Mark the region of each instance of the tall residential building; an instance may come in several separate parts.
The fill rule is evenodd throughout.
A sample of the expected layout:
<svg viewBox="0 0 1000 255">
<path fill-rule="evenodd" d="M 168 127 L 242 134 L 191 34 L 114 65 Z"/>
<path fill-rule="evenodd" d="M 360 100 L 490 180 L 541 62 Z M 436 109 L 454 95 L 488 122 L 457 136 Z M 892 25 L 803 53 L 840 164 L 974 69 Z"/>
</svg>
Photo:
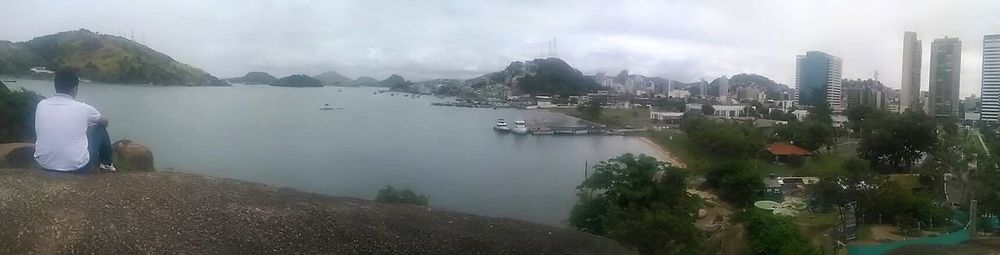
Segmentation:
<svg viewBox="0 0 1000 255">
<path fill-rule="evenodd" d="M 845 109 L 858 106 L 868 106 L 879 109 L 887 109 L 889 101 L 890 93 L 888 89 L 882 85 L 882 83 L 876 80 L 871 79 L 863 80 L 858 79 L 856 80 L 843 80 L 842 84 L 843 88 L 843 93 L 845 104 Z"/>
<path fill-rule="evenodd" d="M 900 105 L 899 110 L 904 111 L 908 109 L 914 108 L 914 110 L 922 110 L 922 106 L 920 103 L 920 88 L 921 72 L 922 50 L 921 40 L 917 40 L 916 33 L 908 31 L 904 33 L 903 47 L 902 70 Z"/>
<path fill-rule="evenodd" d="M 988 35 L 984 36 L 983 51 L 982 76 L 981 95 L 980 120 L 987 122 L 996 123 L 1000 122 L 1000 33 L 993 35 Z"/>
<path fill-rule="evenodd" d="M 836 112 L 843 111 L 841 93 L 842 71 L 842 60 L 838 57 L 817 51 L 810 51 L 803 55 L 797 55 L 796 60 L 796 100 L 799 105 L 816 107 L 822 104 L 828 104 L 831 110 Z"/>
<path fill-rule="evenodd" d="M 729 81 L 727 77 L 725 76 L 721 76 L 718 81 L 719 97 L 718 97 L 720 101 L 724 103 L 728 102 L 729 94 Z"/>
<path fill-rule="evenodd" d="M 961 58 L 961 41 L 956 38 L 950 38 L 947 37 L 935 39 L 931 45 L 930 70 L 929 91 L 928 114 L 935 117 L 946 118 L 960 118 L 960 103 L 959 99 Z"/>
</svg>

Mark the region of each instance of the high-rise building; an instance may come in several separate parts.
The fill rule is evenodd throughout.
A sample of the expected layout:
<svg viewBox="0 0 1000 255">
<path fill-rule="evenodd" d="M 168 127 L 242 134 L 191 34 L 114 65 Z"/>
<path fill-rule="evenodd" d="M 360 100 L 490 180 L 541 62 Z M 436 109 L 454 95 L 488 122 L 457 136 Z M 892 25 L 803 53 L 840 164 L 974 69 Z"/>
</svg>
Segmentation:
<svg viewBox="0 0 1000 255">
<path fill-rule="evenodd" d="M 904 33 L 903 47 L 902 70 L 900 104 L 900 111 L 904 111 L 907 109 L 922 110 L 922 106 L 919 102 L 920 98 L 919 94 L 920 90 L 922 52 L 921 40 L 917 40 L 917 33 L 908 31 Z"/>
<path fill-rule="evenodd" d="M 725 76 L 721 76 L 718 80 L 719 97 L 718 97 L 720 101 L 724 103 L 728 102 L 729 94 L 729 81 L 727 77 Z"/>
<path fill-rule="evenodd" d="M 1000 122 L 1000 33 L 993 35 L 984 35 L 981 92 L 980 120 L 991 123 L 996 123 Z"/>
<path fill-rule="evenodd" d="M 960 103 L 959 99 L 961 58 L 961 41 L 957 38 L 950 38 L 946 37 L 936 39 L 932 42 L 931 46 L 929 92 L 929 98 L 927 113 L 932 116 L 942 118 L 960 118 Z"/>
<path fill-rule="evenodd" d="M 803 55 L 798 55 L 796 59 L 796 100 L 799 105 L 815 107 L 826 103 L 835 112 L 843 111 L 841 93 L 842 71 L 842 60 L 838 57 L 817 51 L 810 51 Z"/>
<path fill-rule="evenodd" d="M 858 106 L 868 106 L 879 109 L 888 109 L 889 93 L 887 88 L 882 85 L 879 81 L 871 79 L 863 80 L 858 79 L 856 80 L 843 80 L 842 84 L 843 88 L 843 94 L 845 101 L 845 109 Z"/>
</svg>

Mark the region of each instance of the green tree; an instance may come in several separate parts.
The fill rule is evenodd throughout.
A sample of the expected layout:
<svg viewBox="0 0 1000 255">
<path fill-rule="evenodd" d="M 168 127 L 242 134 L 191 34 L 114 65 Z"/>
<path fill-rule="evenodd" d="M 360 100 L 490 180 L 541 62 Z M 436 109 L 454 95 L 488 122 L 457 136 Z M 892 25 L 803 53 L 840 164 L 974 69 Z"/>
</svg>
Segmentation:
<svg viewBox="0 0 1000 255">
<path fill-rule="evenodd" d="M 864 121 L 860 145 L 858 149 L 859 157 L 869 160 L 876 169 L 888 173 L 909 171 L 917 160 L 933 150 L 939 141 L 936 132 L 936 126 L 933 120 L 922 113 L 908 111 L 901 114 L 890 113 L 871 117 Z"/>
<path fill-rule="evenodd" d="M 783 110 L 779 109 L 771 109 L 768 118 L 770 119 L 775 120 L 788 121 L 787 116 L 785 112 Z"/>
<path fill-rule="evenodd" d="M 786 255 L 816 255 L 820 254 L 819 250 L 809 244 L 808 239 L 799 232 L 797 226 L 788 218 L 773 215 L 773 214 L 756 209 L 750 209 L 739 215 L 739 219 L 744 222 L 751 247 L 755 254 Z"/>
<path fill-rule="evenodd" d="M 743 159 L 751 157 L 763 149 L 765 144 L 765 138 L 761 132 L 756 129 L 753 125 L 747 122 L 740 122 L 718 121 L 702 116 L 691 116 L 683 119 L 681 124 L 681 128 L 695 144 L 720 155 Z"/>
<path fill-rule="evenodd" d="M 712 105 L 708 104 L 703 104 L 701 108 L 702 113 L 705 115 L 714 115 L 715 111 L 714 107 Z"/>
<path fill-rule="evenodd" d="M 706 176 L 706 184 L 711 187 L 716 189 L 720 197 L 735 206 L 741 207 L 751 204 L 755 199 L 757 192 L 763 189 L 765 186 L 762 179 L 764 177 L 756 171 L 754 165 L 748 161 L 733 161 L 716 165 L 708 169 Z"/>
<path fill-rule="evenodd" d="M 4 86 L 0 86 L 0 143 L 9 142 L 26 142 L 31 141 L 35 138 L 34 129 L 34 117 L 36 106 L 43 97 L 34 92 L 25 89 L 15 90 L 9 90 Z"/>
<path fill-rule="evenodd" d="M 681 174 L 679 169 L 645 155 L 626 154 L 595 165 L 595 171 L 577 187 L 579 200 L 571 211 L 569 222 L 575 229 L 608 237 L 628 246 L 636 248 L 643 254 L 694 254 L 700 250 L 704 241 L 700 230 L 694 225 L 700 200 L 685 191 L 685 177 Z"/>
<path fill-rule="evenodd" d="M 828 104 L 821 104 L 808 110 L 808 116 L 806 117 L 806 121 L 817 121 L 828 125 L 832 125 L 833 121 L 831 115 L 832 112 Z"/>
<path fill-rule="evenodd" d="M 384 188 L 379 190 L 375 200 L 379 202 L 390 203 L 421 205 L 425 206 L 428 204 L 428 200 L 427 196 L 418 194 L 409 189 L 397 189 L 392 186 L 387 186 Z"/>
<path fill-rule="evenodd" d="M 848 120 L 848 125 L 850 129 L 854 132 L 860 132 L 861 125 L 863 120 L 874 114 L 878 110 L 873 107 L 865 105 L 858 106 L 852 107 L 846 111 L 846 113 Z"/>
<path fill-rule="evenodd" d="M 594 121 L 600 120 L 599 119 L 603 109 L 603 101 L 596 98 L 592 98 L 592 99 L 581 104 L 577 105 L 577 111 L 586 119 Z"/>
<path fill-rule="evenodd" d="M 795 145 L 814 152 L 824 146 L 828 146 L 833 145 L 835 132 L 833 127 L 828 124 L 812 119 L 808 119 L 802 122 L 794 120 L 789 121 L 787 125 L 780 125 L 775 129 L 775 133 L 779 139 L 792 142 Z"/>
</svg>

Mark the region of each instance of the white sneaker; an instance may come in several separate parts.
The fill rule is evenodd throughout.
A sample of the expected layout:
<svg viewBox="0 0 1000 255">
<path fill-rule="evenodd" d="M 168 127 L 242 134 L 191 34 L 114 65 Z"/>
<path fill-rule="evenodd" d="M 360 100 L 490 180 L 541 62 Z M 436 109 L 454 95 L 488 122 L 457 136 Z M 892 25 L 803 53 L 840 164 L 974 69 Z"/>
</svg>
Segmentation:
<svg viewBox="0 0 1000 255">
<path fill-rule="evenodd" d="M 116 167 L 113 164 L 109 165 L 101 164 L 100 163 L 99 168 L 104 171 L 115 172 L 117 171 Z"/>
</svg>

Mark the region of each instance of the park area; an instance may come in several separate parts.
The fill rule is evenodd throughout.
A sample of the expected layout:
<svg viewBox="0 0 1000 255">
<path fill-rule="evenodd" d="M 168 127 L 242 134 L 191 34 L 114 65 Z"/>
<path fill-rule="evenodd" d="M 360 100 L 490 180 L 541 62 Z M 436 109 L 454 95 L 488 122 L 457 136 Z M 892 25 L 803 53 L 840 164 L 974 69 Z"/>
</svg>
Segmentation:
<svg viewBox="0 0 1000 255">
<path fill-rule="evenodd" d="M 996 237 L 966 242 L 956 245 L 940 245 L 936 240 L 947 240 L 965 225 L 951 214 L 968 210 L 968 204 L 959 202 L 978 187 L 969 166 L 976 167 L 978 155 L 985 155 L 991 137 L 982 138 L 972 129 L 951 130 L 941 133 L 932 124 L 922 135 L 939 142 L 918 153 L 912 164 L 897 168 L 893 165 L 882 165 L 866 160 L 859 151 L 863 151 L 863 140 L 849 132 L 830 135 L 830 139 L 812 147 L 800 161 L 780 160 L 766 149 L 778 142 L 808 145 L 801 136 L 790 135 L 791 141 L 782 139 L 779 134 L 758 130 L 744 121 L 714 120 L 696 124 L 682 124 L 682 128 L 649 132 L 650 138 L 686 165 L 685 171 L 703 180 L 695 185 L 699 191 L 717 194 L 734 209 L 733 226 L 744 226 L 748 232 L 753 229 L 746 220 L 740 221 L 740 210 L 760 210 L 776 216 L 779 227 L 784 221 L 799 233 L 789 235 L 792 240 L 799 238 L 807 241 L 818 253 L 807 252 L 801 254 L 847 254 L 848 247 L 892 243 L 905 240 L 932 240 L 924 243 L 909 241 L 892 246 L 893 253 L 872 253 L 877 254 L 996 254 Z M 846 199 L 862 204 L 867 215 L 858 216 L 853 238 L 845 240 L 839 228 L 843 223 L 841 203 Z M 741 247 L 758 253 L 765 251 L 751 233 L 739 233 L 731 228 L 713 234 L 737 238 L 752 245 Z M 915 253 L 914 249 L 902 249 L 925 244 L 937 253 Z M 728 252 L 738 246 L 710 243 Z M 763 208 L 749 206 L 755 201 L 765 201 Z M 786 180 L 785 184 L 771 185 L 775 180 Z M 775 196 L 759 190 L 773 191 L 781 195 Z M 744 197 L 732 195 L 754 193 L 754 196 Z M 754 184 L 754 178 L 763 180 L 763 184 Z M 795 185 L 786 185 L 789 180 L 796 180 Z M 944 201 L 957 201 L 954 207 Z M 998 231 L 995 227 L 984 231 Z M 873 151 L 869 142 L 869 154 Z M 733 182 L 742 179 L 746 182 Z"/>
</svg>

